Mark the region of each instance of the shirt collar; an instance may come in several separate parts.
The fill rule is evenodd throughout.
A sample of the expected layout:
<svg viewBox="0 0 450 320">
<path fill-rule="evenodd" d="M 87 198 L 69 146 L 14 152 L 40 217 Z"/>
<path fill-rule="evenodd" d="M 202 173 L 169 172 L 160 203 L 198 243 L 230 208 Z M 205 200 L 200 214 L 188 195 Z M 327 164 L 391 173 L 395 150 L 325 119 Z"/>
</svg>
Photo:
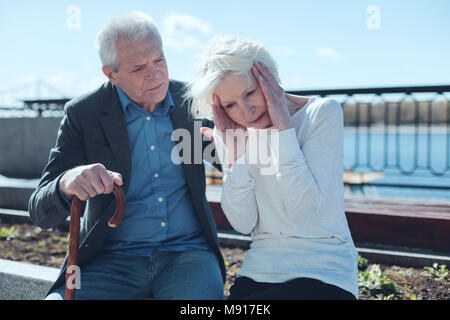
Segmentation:
<svg viewBox="0 0 450 320">
<path fill-rule="evenodd" d="M 152 114 L 155 115 L 165 115 L 169 114 L 173 111 L 174 107 L 174 103 L 170 93 L 168 89 L 167 92 L 166 96 L 162 102 L 160 102 Z M 129 105 L 133 105 L 137 106 L 135 102 L 131 100 L 121 88 L 117 86 L 114 87 L 116 87 L 120 102 L 123 109 L 124 113 L 126 113 L 129 106 Z"/>
</svg>

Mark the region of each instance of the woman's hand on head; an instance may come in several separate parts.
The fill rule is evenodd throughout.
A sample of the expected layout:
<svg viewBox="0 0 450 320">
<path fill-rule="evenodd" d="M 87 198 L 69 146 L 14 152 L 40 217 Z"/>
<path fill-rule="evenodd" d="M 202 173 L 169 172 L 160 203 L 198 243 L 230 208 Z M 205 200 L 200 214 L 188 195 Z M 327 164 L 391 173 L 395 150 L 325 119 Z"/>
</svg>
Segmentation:
<svg viewBox="0 0 450 320">
<path fill-rule="evenodd" d="M 213 94 L 213 102 L 212 106 L 214 121 L 216 127 L 221 133 L 225 133 L 227 129 L 228 130 L 232 130 L 234 131 L 240 129 L 246 132 L 247 128 L 237 123 L 230 118 L 227 114 L 222 106 L 221 107 L 220 98 L 215 94 Z"/>
<path fill-rule="evenodd" d="M 239 134 L 247 131 L 247 128 L 237 123 L 229 117 L 220 103 L 220 99 L 215 93 L 213 96 L 213 101 L 212 108 L 213 112 L 214 122 L 216 129 L 220 134 L 225 144 L 227 144 L 227 139 L 233 139 Z"/>
<path fill-rule="evenodd" d="M 219 97 L 214 93 L 212 107 L 215 126 L 223 141 L 227 149 L 227 163 L 228 167 L 231 167 L 232 163 L 242 156 L 245 153 L 247 137 L 247 128 L 233 121 L 227 114 L 221 105 Z M 201 133 L 214 142 L 213 129 L 203 127 L 199 129 Z"/>
<path fill-rule="evenodd" d="M 265 98 L 270 118 L 274 127 L 281 131 L 288 129 L 293 127 L 290 119 L 290 115 L 284 90 L 280 87 L 275 78 L 268 68 L 261 62 L 255 62 L 252 68 L 252 72 L 259 85 L 260 86 Z"/>
<path fill-rule="evenodd" d="M 231 130 L 235 129 L 238 125 L 232 120 L 228 116 L 220 105 L 220 101 L 217 95 L 213 94 L 213 102 L 212 107 L 214 122 L 216 129 L 220 134 L 225 143 L 226 134 L 225 133 L 227 129 Z M 200 128 L 200 132 L 210 140 L 214 141 L 214 137 L 212 129 L 205 127 Z"/>
</svg>

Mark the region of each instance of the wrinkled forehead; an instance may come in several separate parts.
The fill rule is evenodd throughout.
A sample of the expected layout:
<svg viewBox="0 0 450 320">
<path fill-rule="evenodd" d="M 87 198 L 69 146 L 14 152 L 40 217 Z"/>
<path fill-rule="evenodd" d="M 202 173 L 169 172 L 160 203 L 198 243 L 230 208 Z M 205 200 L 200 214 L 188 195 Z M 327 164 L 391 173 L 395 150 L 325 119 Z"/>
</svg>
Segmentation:
<svg viewBox="0 0 450 320">
<path fill-rule="evenodd" d="M 236 73 L 228 72 L 223 75 L 218 82 L 217 86 L 215 88 L 214 93 L 218 95 L 222 99 L 232 99 L 245 93 L 249 89 L 257 85 L 257 83 L 253 76 L 251 72 L 245 73 Z"/>
<path fill-rule="evenodd" d="M 227 71 L 222 74 L 223 75 L 219 78 L 218 85 L 227 85 L 233 87 L 239 88 L 251 86 L 255 81 L 254 77 L 250 71 L 246 72 L 241 72 Z"/>
<path fill-rule="evenodd" d="M 123 62 L 127 62 L 130 60 L 134 60 L 148 57 L 150 55 L 158 55 L 163 54 L 163 50 L 161 40 L 156 36 L 144 36 L 146 37 L 136 39 L 132 39 L 123 37 L 118 39 L 117 44 L 117 50 L 119 59 L 119 63 Z"/>
</svg>

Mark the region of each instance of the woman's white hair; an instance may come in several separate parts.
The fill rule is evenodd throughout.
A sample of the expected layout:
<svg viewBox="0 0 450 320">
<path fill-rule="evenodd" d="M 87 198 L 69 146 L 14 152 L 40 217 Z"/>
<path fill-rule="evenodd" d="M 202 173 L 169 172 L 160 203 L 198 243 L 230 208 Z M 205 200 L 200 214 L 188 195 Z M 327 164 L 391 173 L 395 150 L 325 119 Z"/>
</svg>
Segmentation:
<svg viewBox="0 0 450 320">
<path fill-rule="evenodd" d="M 184 95 L 185 99 L 191 100 L 190 109 L 191 115 L 195 118 L 207 118 L 212 119 L 212 97 L 214 90 L 224 76 L 230 74 L 245 74 L 251 78 L 251 69 L 254 63 L 258 61 L 264 63 L 272 73 L 279 84 L 280 82 L 278 71 L 278 66 L 267 50 L 259 43 L 236 36 L 226 35 L 219 35 L 210 40 L 207 46 L 199 55 L 199 63 L 197 73 L 191 82 L 187 84 L 186 91 Z"/>
<path fill-rule="evenodd" d="M 155 22 L 150 16 L 142 12 L 133 11 L 131 12 L 116 16 L 106 23 L 98 33 L 95 43 L 103 66 L 109 66 L 113 71 L 117 71 L 120 62 L 118 61 L 117 54 L 117 40 L 122 39 L 139 40 L 149 36 L 155 37 L 162 44 L 161 38 Z"/>
</svg>

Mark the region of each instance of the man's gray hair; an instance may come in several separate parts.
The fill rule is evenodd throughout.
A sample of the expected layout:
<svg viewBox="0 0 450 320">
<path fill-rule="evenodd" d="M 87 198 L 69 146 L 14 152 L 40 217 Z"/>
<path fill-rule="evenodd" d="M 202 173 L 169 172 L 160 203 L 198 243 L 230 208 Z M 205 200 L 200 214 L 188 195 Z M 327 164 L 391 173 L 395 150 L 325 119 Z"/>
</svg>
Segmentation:
<svg viewBox="0 0 450 320">
<path fill-rule="evenodd" d="M 162 47 L 162 40 L 156 24 L 150 16 L 142 12 L 133 11 L 114 17 L 104 25 L 97 35 L 95 43 L 103 66 L 107 66 L 116 72 L 119 66 L 119 63 L 117 55 L 117 40 L 122 39 L 139 40 L 149 36 L 155 37 L 159 41 Z"/>
</svg>

